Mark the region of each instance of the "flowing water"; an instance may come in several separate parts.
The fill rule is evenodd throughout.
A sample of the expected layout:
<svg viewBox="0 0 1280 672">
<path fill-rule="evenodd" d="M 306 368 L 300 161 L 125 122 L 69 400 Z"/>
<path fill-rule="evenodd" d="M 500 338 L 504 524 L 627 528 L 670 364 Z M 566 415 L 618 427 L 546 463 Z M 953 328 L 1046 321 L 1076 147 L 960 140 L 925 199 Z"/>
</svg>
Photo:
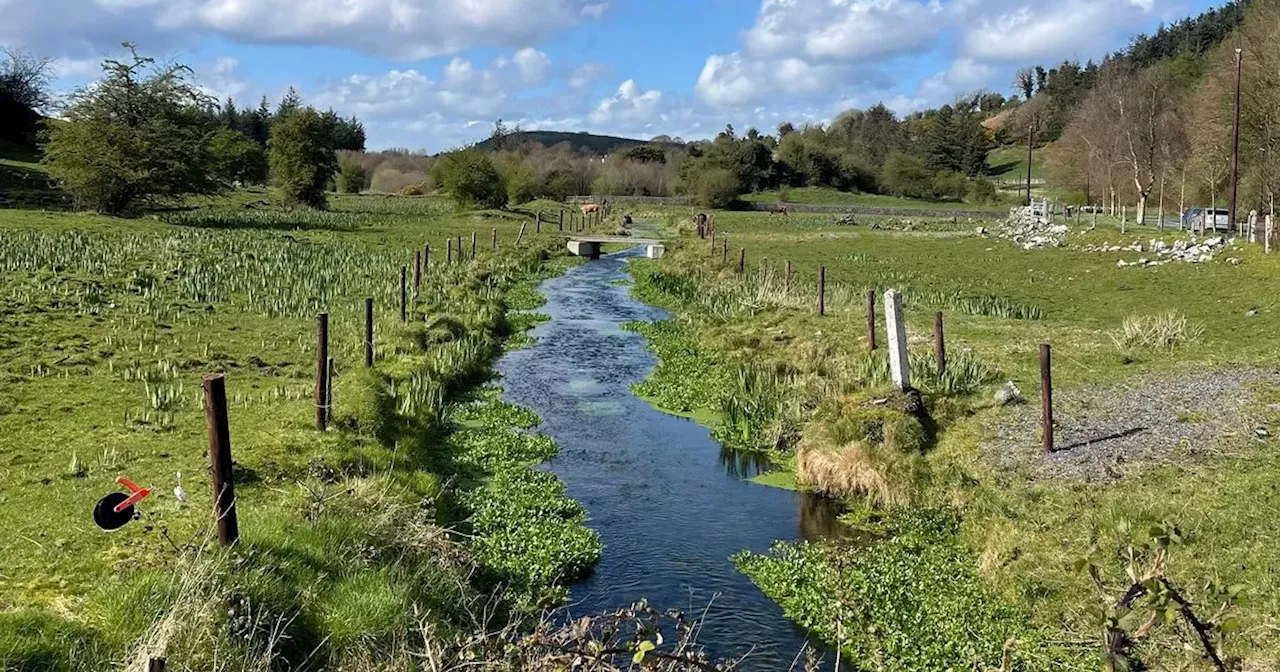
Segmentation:
<svg viewBox="0 0 1280 672">
<path fill-rule="evenodd" d="M 637 249 L 591 261 L 541 284 L 548 303 L 539 310 L 552 318 L 534 330 L 535 346 L 507 354 L 498 364 L 508 401 L 533 409 L 544 419 L 537 431 L 552 436 L 560 446 L 559 455 L 544 467 L 565 481 L 568 495 L 582 504 L 604 544 L 603 557 L 590 576 L 572 587 L 571 612 L 576 616 L 622 608 L 643 597 L 658 608 L 680 608 L 695 616 L 707 610 L 698 641 L 713 658 L 748 655 L 742 670 L 786 670 L 806 643 L 806 636 L 730 562 L 730 556 L 742 550 L 766 551 L 773 541 L 829 536 L 838 530 L 833 509 L 821 498 L 747 482 L 764 466 L 720 446 L 704 426 L 657 410 L 631 393 L 630 384 L 644 379 L 656 362 L 641 336 L 619 328 L 626 321 L 664 319 L 666 313 L 629 297 L 625 264 Z"/>
</svg>

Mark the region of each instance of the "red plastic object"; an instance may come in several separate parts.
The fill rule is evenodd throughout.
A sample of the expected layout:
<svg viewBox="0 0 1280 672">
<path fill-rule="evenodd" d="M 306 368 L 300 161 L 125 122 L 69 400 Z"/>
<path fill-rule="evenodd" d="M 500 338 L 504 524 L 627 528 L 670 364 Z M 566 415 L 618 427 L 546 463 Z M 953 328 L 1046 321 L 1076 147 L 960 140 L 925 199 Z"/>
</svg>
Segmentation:
<svg viewBox="0 0 1280 672">
<path fill-rule="evenodd" d="M 140 487 L 128 479 L 123 477 L 117 477 L 116 482 L 128 488 L 132 493 L 129 497 L 119 504 L 114 507 L 114 512 L 119 513 L 132 506 L 143 499 L 150 495 L 150 489 Z"/>
</svg>

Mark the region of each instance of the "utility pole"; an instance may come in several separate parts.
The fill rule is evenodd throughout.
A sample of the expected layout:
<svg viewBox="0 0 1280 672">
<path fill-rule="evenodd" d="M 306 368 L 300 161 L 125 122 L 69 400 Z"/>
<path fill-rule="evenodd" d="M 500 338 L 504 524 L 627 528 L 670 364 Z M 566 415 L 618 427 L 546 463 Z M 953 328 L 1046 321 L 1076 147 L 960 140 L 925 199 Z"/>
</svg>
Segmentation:
<svg viewBox="0 0 1280 672">
<path fill-rule="evenodd" d="M 1032 123 L 1029 127 L 1028 138 L 1027 178 L 1026 187 L 1026 206 L 1030 207 L 1032 203 L 1032 167 L 1033 151 L 1034 129 L 1034 118 Z"/>
<path fill-rule="evenodd" d="M 1231 194 L 1228 227 L 1229 231 L 1234 230 L 1236 225 L 1237 194 L 1238 180 L 1238 163 L 1241 93 L 1242 49 L 1235 49 L 1236 67 L 1234 109 L 1232 163 L 1231 172 Z"/>
</svg>

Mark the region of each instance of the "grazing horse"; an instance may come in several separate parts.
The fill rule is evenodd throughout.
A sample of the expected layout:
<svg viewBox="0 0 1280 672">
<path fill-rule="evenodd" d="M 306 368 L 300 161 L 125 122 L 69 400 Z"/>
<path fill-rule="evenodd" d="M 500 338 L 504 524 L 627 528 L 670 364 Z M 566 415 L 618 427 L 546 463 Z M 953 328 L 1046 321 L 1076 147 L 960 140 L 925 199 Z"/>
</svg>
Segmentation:
<svg viewBox="0 0 1280 672">
<path fill-rule="evenodd" d="M 597 204 L 584 204 L 580 206 L 581 210 L 584 215 L 600 212 L 601 206 Z"/>
<path fill-rule="evenodd" d="M 778 203 L 773 205 L 770 211 L 770 216 L 777 214 L 781 214 L 783 217 L 788 216 L 788 212 L 786 206 L 780 203 Z"/>
</svg>

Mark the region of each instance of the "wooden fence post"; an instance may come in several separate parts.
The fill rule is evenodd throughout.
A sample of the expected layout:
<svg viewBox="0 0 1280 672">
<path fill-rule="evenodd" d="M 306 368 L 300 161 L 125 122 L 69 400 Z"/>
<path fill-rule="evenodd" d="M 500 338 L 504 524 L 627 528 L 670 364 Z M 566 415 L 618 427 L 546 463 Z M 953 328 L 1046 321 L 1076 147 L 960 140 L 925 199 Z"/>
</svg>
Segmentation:
<svg viewBox="0 0 1280 672">
<path fill-rule="evenodd" d="M 321 312 L 317 317 L 317 354 L 314 387 L 315 419 L 316 430 L 325 431 L 327 427 L 327 412 L 328 408 L 327 395 L 327 382 L 329 315 Z"/>
<path fill-rule="evenodd" d="M 722 265 L 727 265 L 727 239 L 722 239 Z"/>
<path fill-rule="evenodd" d="M 517 238 L 516 244 L 517 248 L 521 242 L 527 226 L 527 222 L 523 222 Z"/>
<path fill-rule="evenodd" d="M 1041 387 L 1043 448 L 1046 454 L 1052 453 L 1054 449 L 1054 435 L 1051 369 L 1051 345 L 1042 343 L 1039 350 L 1040 354 Z"/>
<path fill-rule="evenodd" d="M 452 264 L 453 260 L 453 243 L 452 239 L 447 239 L 447 263 Z"/>
<path fill-rule="evenodd" d="M 784 293 L 789 295 L 791 290 L 792 272 L 792 267 L 791 263 L 788 259 L 785 263 L 784 280 Z"/>
<path fill-rule="evenodd" d="M 890 289 L 884 294 L 886 322 L 889 341 L 890 367 L 892 379 L 896 388 L 903 390 L 909 389 L 910 385 L 909 361 L 907 335 L 901 295 L 896 289 Z"/>
<path fill-rule="evenodd" d="M 329 357 L 327 361 L 326 374 L 326 422 L 332 422 L 334 402 L 333 391 L 335 368 L 335 361 L 333 357 Z"/>
<path fill-rule="evenodd" d="M 565 214 L 563 209 L 559 210 L 558 231 L 563 233 L 564 227 L 564 214 Z"/>
<path fill-rule="evenodd" d="M 213 512 L 219 543 L 224 546 L 230 546 L 238 540 L 238 524 L 234 488 L 234 479 L 224 374 L 211 374 L 204 377 L 202 385 L 204 391 L 214 503 Z"/>
<path fill-rule="evenodd" d="M 745 269 L 746 255 L 745 248 L 740 248 L 740 256 L 737 271 L 738 275 L 743 275 L 745 273 Z"/>
<path fill-rule="evenodd" d="M 148 661 L 147 672 L 166 672 L 166 658 L 150 658 Z"/>
<path fill-rule="evenodd" d="M 709 245 L 710 255 L 714 256 L 716 246 L 715 243 L 715 234 L 713 230 L 709 234 Z"/>
<path fill-rule="evenodd" d="M 464 261 L 463 242 L 461 234 L 457 235 L 455 243 L 458 261 L 460 262 Z"/>
<path fill-rule="evenodd" d="M 400 270 L 400 318 L 402 323 L 407 323 L 407 297 L 406 284 L 407 269 L 403 265 Z"/>
<path fill-rule="evenodd" d="M 421 251 L 417 251 L 415 255 L 414 291 L 415 296 L 420 295 L 421 291 L 422 265 L 422 258 Z"/>
<path fill-rule="evenodd" d="M 473 229 L 471 236 L 471 246 L 470 257 L 473 261 L 476 257 L 477 247 L 477 234 Z"/>
<path fill-rule="evenodd" d="M 374 362 L 374 332 L 373 319 L 374 315 L 373 306 L 374 301 L 373 298 L 365 298 L 365 367 L 372 367 Z"/>
<path fill-rule="evenodd" d="M 430 265 L 430 247 L 429 243 L 425 243 L 423 251 L 423 261 L 424 269 L 429 271 Z"/>
<path fill-rule="evenodd" d="M 535 233 L 540 234 L 541 230 L 541 214 L 538 210 L 535 214 Z"/>
<path fill-rule="evenodd" d="M 817 308 L 819 316 L 825 316 L 825 266 L 820 266 L 818 278 L 818 304 Z"/>
<path fill-rule="evenodd" d="M 943 313 L 939 311 L 935 315 L 934 333 L 936 361 L 940 378 L 946 371 L 946 357 L 944 331 Z"/>
<path fill-rule="evenodd" d="M 874 290 L 868 290 L 866 293 L 866 313 L 867 335 L 870 352 L 877 350 L 876 327 L 876 303 Z"/>
<path fill-rule="evenodd" d="M 496 251 L 498 248 L 498 232 L 496 227 L 493 227 L 491 233 L 491 250 Z"/>
</svg>

